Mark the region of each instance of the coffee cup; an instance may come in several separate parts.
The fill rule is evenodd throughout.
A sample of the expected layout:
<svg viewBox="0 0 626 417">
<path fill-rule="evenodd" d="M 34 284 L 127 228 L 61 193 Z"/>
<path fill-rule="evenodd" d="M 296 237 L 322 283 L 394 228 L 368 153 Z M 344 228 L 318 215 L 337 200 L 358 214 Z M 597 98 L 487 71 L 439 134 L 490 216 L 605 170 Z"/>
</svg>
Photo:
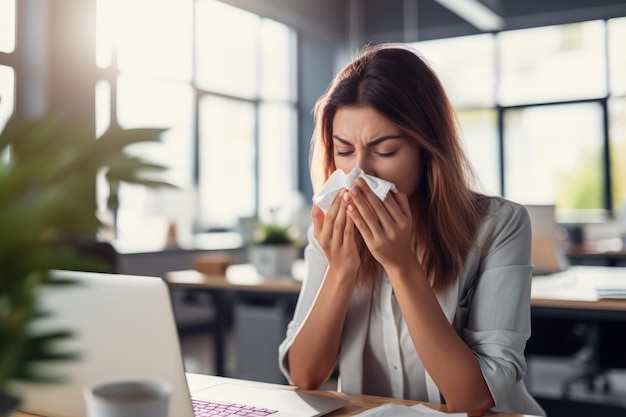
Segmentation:
<svg viewBox="0 0 626 417">
<path fill-rule="evenodd" d="M 100 384 L 84 390 L 84 398 L 87 405 L 87 417 L 168 417 L 169 402 L 173 389 L 168 383 L 155 380 L 137 380 L 135 381 L 122 381 Z"/>
</svg>

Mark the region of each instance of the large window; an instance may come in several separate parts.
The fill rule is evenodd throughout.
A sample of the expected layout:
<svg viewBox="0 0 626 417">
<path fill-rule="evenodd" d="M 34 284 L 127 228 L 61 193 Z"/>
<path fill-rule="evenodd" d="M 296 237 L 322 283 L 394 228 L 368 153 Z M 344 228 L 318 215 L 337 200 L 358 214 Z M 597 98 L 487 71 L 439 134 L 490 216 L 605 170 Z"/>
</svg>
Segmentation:
<svg viewBox="0 0 626 417">
<path fill-rule="evenodd" d="M 15 0 L 0 0 L 0 54 L 10 54 L 14 52 L 16 40 L 15 32 L 16 28 L 15 24 L 16 18 Z M 4 126 L 14 111 L 15 101 L 15 77 L 14 70 L 11 66 L 3 65 L 0 60 L 0 131 Z"/>
<path fill-rule="evenodd" d="M 497 37 L 499 59 L 498 99 L 500 104 L 505 105 L 560 101 L 601 97 L 606 95 L 606 74 L 605 21 L 592 21 L 581 23 L 502 32 Z"/>
<path fill-rule="evenodd" d="M 98 0 L 98 41 L 97 61 L 103 75 L 97 90 L 98 129 L 105 129 L 109 123 L 118 123 L 123 127 L 159 127 L 167 129 L 161 145 L 136 147 L 135 151 L 170 167 L 165 179 L 180 187 L 180 191 L 166 193 L 127 186 L 121 190 L 120 233 L 131 235 L 138 222 L 150 216 L 178 217 L 170 220 L 193 220 L 196 231 L 234 228 L 239 217 L 265 216 L 271 208 L 282 205 L 296 187 L 295 166 L 296 121 L 295 70 L 295 33 L 290 27 L 214 0 L 179 1 L 175 0 Z"/>
<path fill-rule="evenodd" d="M 477 36 L 446 39 L 417 43 L 417 47 L 443 81 L 447 92 L 457 110 L 465 146 L 478 177 L 477 189 L 488 194 L 500 194 L 500 174 L 499 145 L 497 137 L 497 114 L 492 108 L 495 104 L 495 41 L 492 35 L 479 35 Z"/>
<path fill-rule="evenodd" d="M 15 104 L 15 75 L 12 67 L 6 66 L 0 64 L 0 130 L 3 129 L 6 123 L 13 113 Z"/>
<path fill-rule="evenodd" d="M 0 0 L 0 52 L 10 53 L 14 51 L 16 40 L 15 34 L 16 28 L 16 0 Z"/>
<path fill-rule="evenodd" d="M 578 212 L 588 218 L 604 206 L 604 189 L 602 185 L 604 180 L 603 163 L 602 107 L 596 103 L 582 103 L 528 107 L 506 110 L 504 122 L 504 162 L 505 194 L 511 199 L 529 204 L 556 204 L 562 216 Z"/>
<path fill-rule="evenodd" d="M 283 24 L 266 19 L 214 0 L 197 0 L 195 17 L 196 49 L 195 72 L 199 90 L 199 153 L 200 221 L 206 227 L 234 226 L 238 217 L 267 216 L 272 208 L 283 206 L 296 187 L 296 122 L 295 41 L 293 31 Z"/>
<path fill-rule="evenodd" d="M 414 44 L 430 61 L 441 78 L 458 113 L 467 150 L 480 180 L 478 188 L 484 192 L 501 195 L 524 204 L 556 204 L 558 221 L 584 221 L 604 219 L 619 214 L 620 208 L 626 206 L 626 181 L 623 167 L 626 163 L 626 109 L 626 52 L 621 44 L 626 34 L 626 18 L 502 32 L 493 34 L 420 42 Z"/>
</svg>

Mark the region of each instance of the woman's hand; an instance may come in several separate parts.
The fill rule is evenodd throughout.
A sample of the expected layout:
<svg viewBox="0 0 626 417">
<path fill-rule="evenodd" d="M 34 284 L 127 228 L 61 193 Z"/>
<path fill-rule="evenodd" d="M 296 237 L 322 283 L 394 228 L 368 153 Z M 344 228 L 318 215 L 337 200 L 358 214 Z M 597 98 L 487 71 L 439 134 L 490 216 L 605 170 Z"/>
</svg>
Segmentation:
<svg viewBox="0 0 626 417">
<path fill-rule="evenodd" d="M 345 194 L 343 199 L 348 203 L 347 208 L 348 216 L 354 222 L 371 253 L 386 270 L 405 264 L 408 259 L 416 259 L 411 246 L 413 226 L 412 216 L 407 196 L 400 192 L 395 193 L 390 192 L 382 202 L 362 179 L 358 178 L 352 188 Z"/>
<path fill-rule="evenodd" d="M 356 276 L 360 265 L 360 259 L 355 239 L 355 228 L 352 219 L 346 214 L 348 201 L 342 197 L 348 190 L 342 190 L 335 198 L 330 207 L 325 214 L 319 207 L 314 205 L 312 211 L 312 217 L 314 228 L 314 235 L 324 252 L 331 268 L 342 273 L 343 276 Z"/>
<path fill-rule="evenodd" d="M 312 208 L 313 235 L 321 247 L 329 263 L 328 269 L 304 323 L 294 339 L 288 354 L 288 360 L 291 380 L 297 386 L 304 389 L 315 389 L 331 375 L 338 361 L 344 322 L 357 281 L 360 264 L 359 254 L 355 238 L 357 233 L 353 222 L 347 214 L 347 202 L 343 197 L 347 190 L 342 190 L 335 199 L 325 214 L 317 205 Z"/>
</svg>

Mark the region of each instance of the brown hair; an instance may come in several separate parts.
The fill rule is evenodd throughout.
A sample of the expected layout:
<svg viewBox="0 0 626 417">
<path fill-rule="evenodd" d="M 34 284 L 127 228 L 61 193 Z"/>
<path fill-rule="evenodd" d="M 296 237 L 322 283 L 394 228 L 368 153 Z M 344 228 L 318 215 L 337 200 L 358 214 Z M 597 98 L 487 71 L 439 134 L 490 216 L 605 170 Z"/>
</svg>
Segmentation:
<svg viewBox="0 0 626 417">
<path fill-rule="evenodd" d="M 479 203 L 483 196 L 472 190 L 474 173 L 462 147 L 456 116 L 438 77 L 416 50 L 405 45 L 397 44 L 384 44 L 375 46 L 366 46 L 352 62 L 345 66 L 335 78 L 324 95 L 317 102 L 314 111 L 316 126 L 312 139 L 310 161 L 311 179 L 316 193 L 336 168 L 333 159 L 332 125 L 337 109 L 343 106 L 370 106 L 391 121 L 409 138 L 416 141 L 421 150 L 422 181 L 414 196 L 409 196 L 414 220 L 413 249 L 418 256 L 436 291 L 443 290 L 456 281 L 461 273 L 466 256 L 474 247 L 475 234 L 486 209 Z M 381 267 L 361 242 L 360 252 L 363 263 L 359 280 L 367 284 Z"/>
</svg>

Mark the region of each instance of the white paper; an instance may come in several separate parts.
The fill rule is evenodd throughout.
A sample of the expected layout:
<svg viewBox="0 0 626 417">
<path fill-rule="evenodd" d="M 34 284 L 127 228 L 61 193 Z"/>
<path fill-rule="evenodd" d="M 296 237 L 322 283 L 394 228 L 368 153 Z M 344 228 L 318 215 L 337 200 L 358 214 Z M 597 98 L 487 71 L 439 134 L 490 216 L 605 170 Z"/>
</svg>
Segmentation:
<svg viewBox="0 0 626 417">
<path fill-rule="evenodd" d="M 382 200 L 386 197 L 389 191 L 398 192 L 395 184 L 385 180 L 364 173 L 359 167 L 355 167 L 352 171 L 347 174 L 341 169 L 336 170 L 329 178 L 325 185 L 322 188 L 313 198 L 313 202 L 326 212 L 331 205 L 336 196 L 342 189 L 352 187 L 356 178 L 362 177 L 376 195 Z"/>
<path fill-rule="evenodd" d="M 457 417 L 467 417 L 467 413 L 446 413 L 432 409 L 422 404 L 420 404 L 413 406 L 407 406 L 390 403 L 387 403 L 382 405 L 365 411 L 357 415 L 359 417 L 440 417 L 444 416 Z"/>
</svg>

